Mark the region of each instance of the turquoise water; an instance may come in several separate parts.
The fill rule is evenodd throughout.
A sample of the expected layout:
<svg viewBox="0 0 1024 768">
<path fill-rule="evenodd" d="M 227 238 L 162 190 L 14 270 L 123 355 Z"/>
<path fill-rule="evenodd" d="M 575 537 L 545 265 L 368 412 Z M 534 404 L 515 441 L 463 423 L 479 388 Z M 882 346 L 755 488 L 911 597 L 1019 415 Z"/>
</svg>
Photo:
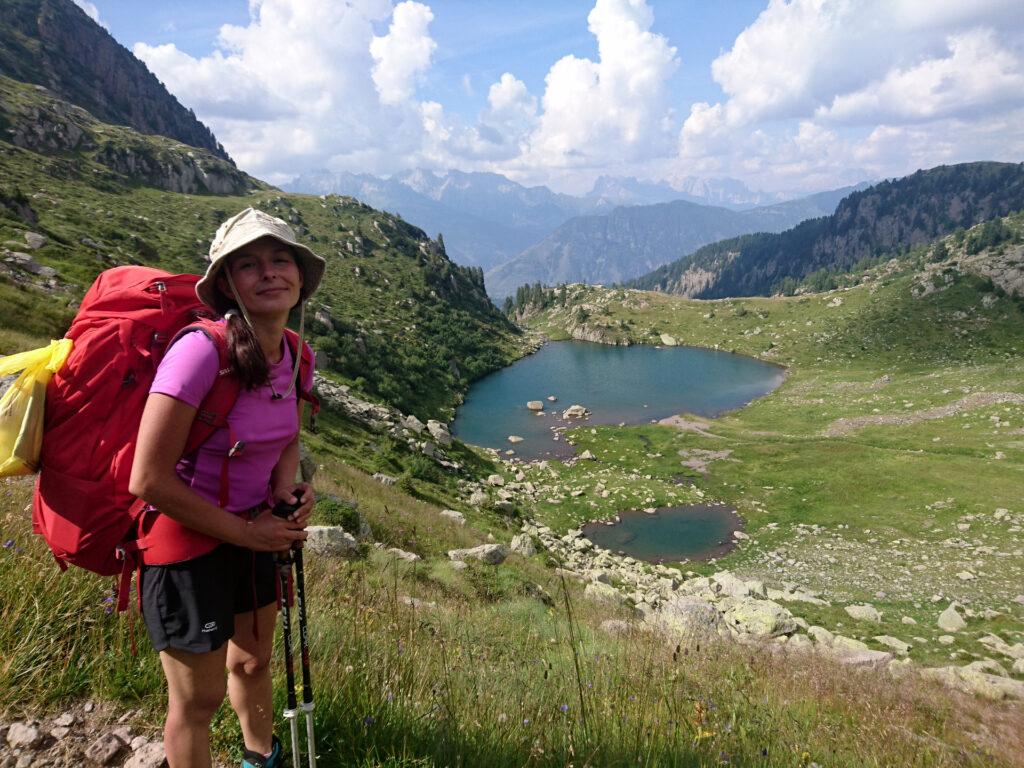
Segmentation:
<svg viewBox="0 0 1024 768">
<path fill-rule="evenodd" d="M 652 514 L 635 510 L 622 513 L 619 522 L 609 525 L 602 523 L 587 523 L 582 529 L 585 536 L 602 548 L 649 562 L 674 562 L 684 559 L 705 559 L 726 553 L 732 547 L 732 532 L 739 528 L 740 519 L 735 511 L 722 504 L 692 505 L 658 509 Z"/>
<path fill-rule="evenodd" d="M 547 343 L 539 351 L 473 384 L 452 425 L 452 432 L 462 440 L 479 446 L 514 450 L 518 458 L 531 459 L 571 455 L 571 449 L 564 441 L 553 441 L 557 427 L 571 427 L 580 424 L 640 424 L 686 412 L 709 417 L 734 409 L 770 392 L 783 381 L 782 368 L 751 358 L 712 350 L 687 347 L 617 346 L 568 341 Z M 576 403 L 586 406 L 592 414 L 585 420 L 561 420 L 561 412 Z M 526 403 L 532 400 L 543 400 L 546 410 L 539 416 L 528 410 Z M 506 439 L 513 434 L 525 439 L 514 446 Z M 558 402 L 550 403 L 546 397 L 556 395 Z"/>
</svg>

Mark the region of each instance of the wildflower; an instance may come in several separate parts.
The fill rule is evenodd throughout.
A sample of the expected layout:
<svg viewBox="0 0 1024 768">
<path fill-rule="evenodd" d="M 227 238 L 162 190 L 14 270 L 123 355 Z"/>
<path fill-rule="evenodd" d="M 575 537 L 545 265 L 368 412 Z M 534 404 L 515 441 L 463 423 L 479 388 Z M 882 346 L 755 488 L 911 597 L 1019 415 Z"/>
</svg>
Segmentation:
<svg viewBox="0 0 1024 768">
<path fill-rule="evenodd" d="M 363 720 L 364 726 L 370 726 L 375 722 L 375 718 L 371 715 L 367 715 Z"/>
<path fill-rule="evenodd" d="M 6 549 L 11 549 L 14 545 L 15 543 L 13 539 L 7 539 L 3 544 L 3 548 Z"/>
<path fill-rule="evenodd" d="M 530 720 L 528 718 L 524 718 L 523 720 L 523 724 L 524 726 L 528 726 L 530 724 Z"/>
<path fill-rule="evenodd" d="M 568 704 L 564 703 L 559 706 L 560 711 L 564 713 L 566 713 L 567 712 L 569 708 Z"/>
<path fill-rule="evenodd" d="M 508 716 L 504 713 L 499 713 L 497 717 L 497 720 L 499 724 L 503 724 L 507 722 Z"/>
</svg>

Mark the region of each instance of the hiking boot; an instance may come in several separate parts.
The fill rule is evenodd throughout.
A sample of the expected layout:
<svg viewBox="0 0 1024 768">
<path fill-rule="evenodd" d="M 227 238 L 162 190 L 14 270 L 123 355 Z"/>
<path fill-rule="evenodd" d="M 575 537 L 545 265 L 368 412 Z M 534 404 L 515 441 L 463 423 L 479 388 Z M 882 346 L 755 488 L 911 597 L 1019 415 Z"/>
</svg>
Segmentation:
<svg viewBox="0 0 1024 768">
<path fill-rule="evenodd" d="M 242 768 L 283 768 L 284 764 L 282 744 L 275 734 L 272 738 L 272 750 L 269 756 L 264 755 L 247 749 L 243 752 Z"/>
</svg>

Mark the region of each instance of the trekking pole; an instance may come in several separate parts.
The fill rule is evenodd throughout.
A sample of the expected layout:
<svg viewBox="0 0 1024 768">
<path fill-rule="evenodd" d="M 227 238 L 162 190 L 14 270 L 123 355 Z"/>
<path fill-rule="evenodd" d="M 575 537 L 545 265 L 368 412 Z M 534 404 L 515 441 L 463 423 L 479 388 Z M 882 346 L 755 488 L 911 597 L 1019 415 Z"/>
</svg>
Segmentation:
<svg viewBox="0 0 1024 768">
<path fill-rule="evenodd" d="M 289 724 L 291 740 L 291 748 L 294 768 L 299 768 L 299 754 L 300 748 L 297 717 L 298 713 L 295 688 L 294 663 L 291 644 L 290 610 L 289 603 L 292 562 L 291 552 L 277 555 L 277 565 L 282 597 L 282 616 L 283 644 L 285 657 L 287 688 L 287 706 L 283 714 Z"/>
<path fill-rule="evenodd" d="M 291 553 L 294 561 L 296 584 L 296 599 L 299 616 L 299 631 L 301 655 L 303 693 L 302 710 L 305 714 L 307 737 L 307 753 L 309 768 L 316 768 L 316 761 L 313 712 L 314 707 L 312 690 L 304 583 L 303 549 L 297 546 Z"/>
</svg>

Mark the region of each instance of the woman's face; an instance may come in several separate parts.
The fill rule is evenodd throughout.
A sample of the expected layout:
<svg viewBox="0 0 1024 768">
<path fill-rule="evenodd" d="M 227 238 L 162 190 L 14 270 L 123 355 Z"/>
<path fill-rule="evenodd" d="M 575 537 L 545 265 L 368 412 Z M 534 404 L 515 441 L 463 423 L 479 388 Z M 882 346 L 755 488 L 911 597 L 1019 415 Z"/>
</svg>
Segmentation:
<svg viewBox="0 0 1024 768">
<path fill-rule="evenodd" d="M 273 316 L 286 315 L 298 303 L 303 283 L 302 273 L 290 248 L 273 237 L 264 237 L 239 249 L 229 257 L 225 269 L 229 270 L 240 299 L 251 316 Z M 217 281 L 220 288 L 229 298 L 233 298 L 227 281 L 223 276 Z"/>
</svg>

